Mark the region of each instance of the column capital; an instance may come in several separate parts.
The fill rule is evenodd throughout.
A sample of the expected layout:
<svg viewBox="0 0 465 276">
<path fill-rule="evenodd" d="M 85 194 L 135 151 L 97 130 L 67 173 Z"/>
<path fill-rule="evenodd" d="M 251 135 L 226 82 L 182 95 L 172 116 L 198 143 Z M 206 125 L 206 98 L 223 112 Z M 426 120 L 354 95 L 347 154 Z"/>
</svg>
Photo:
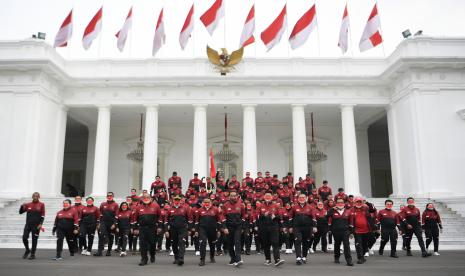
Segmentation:
<svg viewBox="0 0 465 276">
<path fill-rule="evenodd" d="M 191 105 L 196 109 L 201 108 L 206 109 L 208 105 L 209 104 L 198 103 L 193 104 Z"/>
<path fill-rule="evenodd" d="M 342 103 L 341 105 L 340 103 L 340 108 L 342 109 L 346 108 L 350 108 L 353 109 L 356 105 L 357 104 L 349 103 Z"/>
<path fill-rule="evenodd" d="M 241 104 L 241 105 L 244 109 L 247 108 L 253 108 L 257 107 L 257 104 L 249 103 L 245 103 L 247 104 Z"/>
<path fill-rule="evenodd" d="M 299 103 L 295 103 L 291 104 L 291 107 L 294 108 L 303 107 L 307 106 L 307 104 Z"/>
<path fill-rule="evenodd" d="M 147 109 L 145 110 L 157 110 L 159 108 L 159 104 L 146 104 L 142 105 Z"/>
<path fill-rule="evenodd" d="M 109 104 L 95 104 L 95 108 L 96 107 L 99 109 L 111 109 L 111 105 Z"/>
</svg>

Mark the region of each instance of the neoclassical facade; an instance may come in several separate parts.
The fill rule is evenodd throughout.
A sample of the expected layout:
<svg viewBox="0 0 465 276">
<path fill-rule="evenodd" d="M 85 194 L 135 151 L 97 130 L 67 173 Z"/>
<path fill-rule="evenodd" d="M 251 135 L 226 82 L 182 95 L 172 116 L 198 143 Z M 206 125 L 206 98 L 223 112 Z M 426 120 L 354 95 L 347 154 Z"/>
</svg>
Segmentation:
<svg viewBox="0 0 465 276">
<path fill-rule="evenodd" d="M 65 60 L 49 45 L 39 40 L 13 41 L 0 41 L 0 197 L 24 197 L 37 190 L 48 196 L 61 196 L 64 186 L 75 182 L 82 186 L 79 192 L 101 196 L 111 189 L 122 196 L 130 187 L 147 188 L 158 173 L 166 180 L 174 170 L 179 172 L 185 184 L 195 171 L 201 176 L 209 175 L 208 156 L 211 147 L 216 153 L 221 149 L 224 138 L 224 113 L 228 114 L 228 142 L 238 158 L 227 168 L 241 176 L 248 170 L 254 177 L 257 171 L 269 171 L 283 175 L 292 172 L 295 178 L 304 177 L 311 166 L 319 184 L 325 178 L 336 187 L 344 187 L 349 193 L 376 196 L 383 185 L 389 186 L 381 195 L 415 195 L 425 197 L 465 197 L 464 173 L 465 155 L 465 38 L 419 37 L 404 40 L 389 57 L 376 59 L 352 58 L 318 58 L 246 59 L 228 76 L 220 76 L 204 58 L 186 59 L 137 59 Z M 315 137 L 318 148 L 326 153 L 327 161 L 309 163 L 307 154 L 311 137 L 308 112 L 313 112 L 316 119 Z M 126 154 L 135 148 L 139 139 L 139 113 L 144 114 L 143 134 L 144 158 L 140 164 L 127 159 Z"/>
</svg>

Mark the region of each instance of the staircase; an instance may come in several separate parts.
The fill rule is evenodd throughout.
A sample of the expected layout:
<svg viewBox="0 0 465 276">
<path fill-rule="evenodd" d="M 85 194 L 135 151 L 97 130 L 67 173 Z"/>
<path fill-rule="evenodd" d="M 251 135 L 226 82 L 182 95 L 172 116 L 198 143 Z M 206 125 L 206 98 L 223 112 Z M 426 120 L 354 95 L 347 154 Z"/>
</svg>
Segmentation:
<svg viewBox="0 0 465 276">
<path fill-rule="evenodd" d="M 25 220 L 25 214 L 19 215 L 18 211 L 21 204 L 30 201 L 29 197 L 28 199 L 12 200 L 0 199 L 0 248 L 22 248 L 22 236 Z M 465 219 L 454 211 L 439 202 L 436 202 L 426 198 L 416 198 L 416 204 L 422 212 L 428 202 L 434 202 L 437 209 L 441 216 L 443 223 L 443 232 L 440 236 L 440 249 L 465 249 Z M 46 203 L 46 216 L 43 226 L 46 231 L 40 233 L 39 243 L 38 248 L 55 248 L 56 243 L 56 239 L 52 234 L 52 229 L 55 215 L 62 207 L 62 202 L 64 198 L 43 198 L 40 200 Z M 368 198 L 367 200 L 375 205 L 378 210 L 384 209 L 384 198 Z M 394 202 L 395 209 L 398 209 L 399 205 L 406 202 L 406 198 L 391 198 Z M 412 243 L 412 248 L 418 249 L 415 237 Z M 101 198 L 95 200 L 97 207 L 105 198 Z M 97 234 L 94 243 L 96 245 L 98 241 Z M 116 199 L 116 202 L 121 202 L 123 199 Z M 377 245 L 380 244 L 378 239 Z"/>
</svg>

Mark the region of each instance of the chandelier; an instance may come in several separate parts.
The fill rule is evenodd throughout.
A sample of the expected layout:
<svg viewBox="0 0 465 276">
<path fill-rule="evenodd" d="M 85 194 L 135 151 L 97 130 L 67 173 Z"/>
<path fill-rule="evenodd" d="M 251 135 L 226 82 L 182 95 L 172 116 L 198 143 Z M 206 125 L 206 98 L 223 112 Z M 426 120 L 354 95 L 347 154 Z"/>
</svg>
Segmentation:
<svg viewBox="0 0 465 276">
<path fill-rule="evenodd" d="M 316 143 L 314 139 L 314 128 L 313 117 L 313 113 L 314 112 L 310 113 L 311 117 L 311 129 L 312 139 L 310 143 L 310 148 L 307 153 L 307 156 L 308 160 L 313 162 L 318 161 L 324 161 L 327 159 L 327 155 L 323 152 L 319 150 Z"/>
<path fill-rule="evenodd" d="M 225 139 L 223 143 L 223 146 L 221 150 L 215 154 L 215 158 L 219 159 L 220 160 L 225 163 L 230 162 L 238 158 L 238 155 L 232 151 L 229 147 L 229 143 L 227 139 L 227 113 L 225 113 Z"/>
<path fill-rule="evenodd" d="M 143 115 L 141 112 L 140 119 L 140 124 L 139 141 L 137 142 L 137 146 L 134 150 L 127 154 L 127 159 L 137 162 L 141 162 L 143 161 L 144 149 L 144 143 L 142 140 L 142 127 Z"/>
</svg>

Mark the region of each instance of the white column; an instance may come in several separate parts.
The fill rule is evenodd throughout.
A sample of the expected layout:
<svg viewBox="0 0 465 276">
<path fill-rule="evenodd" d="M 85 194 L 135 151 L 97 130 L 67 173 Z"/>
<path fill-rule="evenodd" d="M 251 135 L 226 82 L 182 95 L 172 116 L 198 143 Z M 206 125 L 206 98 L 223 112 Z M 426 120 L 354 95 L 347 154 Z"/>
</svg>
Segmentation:
<svg viewBox="0 0 465 276">
<path fill-rule="evenodd" d="M 158 105 L 146 106 L 145 136 L 144 137 L 144 149 L 143 172 L 143 181 L 142 183 L 143 189 L 150 190 L 151 183 L 155 180 L 157 166 L 158 146 Z"/>
<path fill-rule="evenodd" d="M 343 157 L 344 173 L 344 178 L 345 190 L 347 194 L 360 195 L 359 175 L 358 166 L 357 148 L 354 115 L 354 105 L 348 104 L 344 104 L 340 106 L 341 110 L 342 130 Z"/>
<path fill-rule="evenodd" d="M 305 178 L 308 171 L 307 156 L 306 126 L 305 123 L 305 115 L 304 111 L 305 105 L 303 104 L 292 104 L 292 113 L 293 135 L 293 155 L 294 177 L 296 180 L 300 177 Z"/>
<path fill-rule="evenodd" d="M 397 127 L 396 122 L 395 113 L 391 105 L 386 107 L 387 113 L 388 132 L 389 142 L 390 157 L 391 171 L 392 182 L 393 194 L 391 194 L 395 196 L 402 195 L 401 189 L 402 185 L 400 175 L 400 166 L 398 158 L 399 154 L 398 152 L 397 131 Z"/>
<path fill-rule="evenodd" d="M 206 114 L 207 104 L 194 104 L 194 123 L 193 146 L 193 169 L 192 173 L 198 173 L 200 178 L 207 176 L 207 119 Z"/>
<path fill-rule="evenodd" d="M 255 177 L 257 174 L 257 152 L 256 129 L 256 119 L 255 112 L 256 104 L 242 104 L 243 110 L 243 176 L 245 177 L 245 172 L 250 172 L 252 177 Z"/>
<path fill-rule="evenodd" d="M 102 196 L 106 195 L 108 186 L 108 171 L 109 151 L 110 129 L 110 106 L 98 106 L 98 119 L 96 133 L 95 154 L 94 163 L 92 191 L 92 195 L 97 196 Z"/>
<path fill-rule="evenodd" d="M 61 193 L 62 182 L 63 170 L 64 154 L 65 146 L 66 126 L 67 122 L 67 107 L 63 106 L 58 109 L 57 116 L 57 120 L 56 143 L 56 155 L 54 159 L 55 165 L 54 163 L 55 172 L 50 191 L 50 196 L 63 196 Z"/>
</svg>

